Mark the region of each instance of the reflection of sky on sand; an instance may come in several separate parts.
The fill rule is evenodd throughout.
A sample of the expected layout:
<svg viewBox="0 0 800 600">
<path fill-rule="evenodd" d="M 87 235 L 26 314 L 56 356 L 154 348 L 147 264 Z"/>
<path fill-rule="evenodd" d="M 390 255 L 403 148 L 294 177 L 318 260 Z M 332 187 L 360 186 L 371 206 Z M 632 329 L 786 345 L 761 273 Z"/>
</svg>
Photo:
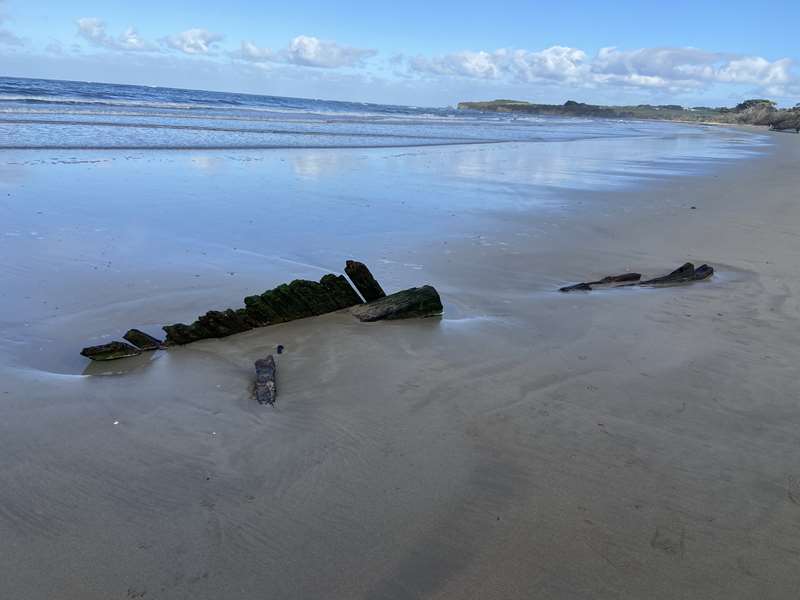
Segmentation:
<svg viewBox="0 0 800 600">
<path fill-rule="evenodd" d="M 310 149 L 302 152 L 293 154 L 291 161 L 294 174 L 301 178 L 312 179 L 319 179 L 329 174 L 335 174 L 336 171 L 340 170 L 353 163 L 354 157 L 351 152 L 323 151 Z"/>
<path fill-rule="evenodd" d="M 191 156 L 189 159 L 189 164 L 193 167 L 201 171 L 208 173 L 212 173 L 219 172 L 224 167 L 226 162 L 224 157 L 200 155 L 198 156 Z"/>
<path fill-rule="evenodd" d="M 701 167 L 716 159 L 728 159 L 751 151 L 751 147 L 737 148 L 740 136 L 734 135 L 722 139 L 710 136 L 655 138 L 641 138 L 634 141 L 619 139 L 593 139 L 558 142 L 513 144 L 506 145 L 507 151 L 500 151 L 490 146 L 460 149 L 453 152 L 451 160 L 438 164 L 445 175 L 449 167 L 451 176 L 499 184 L 537 186 L 585 190 L 616 188 L 649 177 L 677 174 Z"/>
</svg>

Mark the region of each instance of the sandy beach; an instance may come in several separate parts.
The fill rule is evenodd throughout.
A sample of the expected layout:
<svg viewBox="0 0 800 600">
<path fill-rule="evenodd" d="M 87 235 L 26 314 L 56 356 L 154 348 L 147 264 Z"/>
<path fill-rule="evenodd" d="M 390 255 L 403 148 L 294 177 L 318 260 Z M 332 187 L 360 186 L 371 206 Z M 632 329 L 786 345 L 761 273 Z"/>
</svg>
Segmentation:
<svg viewBox="0 0 800 600">
<path fill-rule="evenodd" d="M 51 152 L 2 154 L 0 218 L 6 267 L 0 292 L 0 597 L 31 600 L 327 598 L 332 599 L 782 599 L 795 597 L 800 587 L 800 410 L 798 403 L 800 135 L 772 134 L 746 158 L 633 166 L 613 177 L 587 169 L 567 187 L 558 181 L 577 157 L 620 151 L 612 142 L 551 143 L 538 155 L 523 144 L 417 149 L 285 151 L 256 160 L 248 154 L 152 153 Z M 239 305 L 242 297 L 291 279 L 341 271 L 347 257 L 365 261 L 388 291 L 430 282 L 439 290 L 446 308 L 443 318 L 365 324 L 345 311 L 113 363 L 88 365 L 77 351 L 136 326 L 155 333 L 161 324 L 190 319 L 208 309 Z M 687 261 L 714 266 L 714 279 L 684 287 L 559 294 L 559 286 L 626 271 L 660 276 Z M 279 397 L 275 408 L 257 405 L 250 394 L 254 361 L 279 345 L 287 349 L 278 359 Z M 313 214 L 313 227 L 291 227 L 300 204 Z M 223 223 L 224 244 L 212 232 Z"/>
</svg>

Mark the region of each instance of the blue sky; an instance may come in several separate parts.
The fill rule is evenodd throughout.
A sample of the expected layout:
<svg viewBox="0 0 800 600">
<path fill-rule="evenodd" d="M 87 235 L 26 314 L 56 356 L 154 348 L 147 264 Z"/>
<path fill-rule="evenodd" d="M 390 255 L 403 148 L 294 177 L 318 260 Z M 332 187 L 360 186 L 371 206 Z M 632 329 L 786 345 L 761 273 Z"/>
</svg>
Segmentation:
<svg viewBox="0 0 800 600">
<path fill-rule="evenodd" d="M 0 0 L 0 74 L 5 75 L 133 83 L 322 98 L 424 105 L 449 105 L 463 99 L 510 97 L 546 102 L 562 102 L 568 99 L 607 103 L 672 102 L 687 104 L 732 104 L 745 97 L 767 96 L 792 105 L 800 100 L 800 83 L 796 61 L 800 56 L 800 38 L 795 31 L 800 15 L 798 3 L 708 2 L 585 2 L 481 2 L 440 0 L 392 2 L 339 1 L 255 2 L 240 0 L 151 1 L 94 1 Z"/>
</svg>

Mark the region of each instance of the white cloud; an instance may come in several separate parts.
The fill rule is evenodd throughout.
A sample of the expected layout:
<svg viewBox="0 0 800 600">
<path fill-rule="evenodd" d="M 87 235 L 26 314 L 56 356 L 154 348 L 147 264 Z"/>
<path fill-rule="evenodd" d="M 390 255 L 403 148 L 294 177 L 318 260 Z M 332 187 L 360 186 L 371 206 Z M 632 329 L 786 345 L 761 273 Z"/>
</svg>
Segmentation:
<svg viewBox="0 0 800 600">
<path fill-rule="evenodd" d="M 149 50 L 154 50 L 155 46 L 141 38 L 137 31 L 131 27 L 127 28 L 123 33 L 116 37 L 110 36 L 106 31 L 106 25 L 102 20 L 94 18 L 83 18 L 78 20 L 79 35 L 94 45 L 116 50 L 128 50 L 132 51 Z"/>
<path fill-rule="evenodd" d="M 545 79 L 559 81 L 579 81 L 585 74 L 587 68 L 585 52 L 574 48 L 559 46 L 553 46 L 543 50 L 534 52 L 523 50 L 516 50 L 510 53 L 507 61 L 508 67 L 517 81 L 530 82 Z"/>
<path fill-rule="evenodd" d="M 661 88 L 672 91 L 689 90 L 716 84 L 748 84 L 764 90 L 779 91 L 795 80 L 792 74 L 793 62 L 787 58 L 771 61 L 761 57 L 737 55 L 709 52 L 694 48 L 648 48 L 626 51 L 611 47 L 602 49 L 591 59 L 580 49 L 561 46 L 554 46 L 538 51 L 500 49 L 492 52 L 462 51 L 432 58 L 418 57 L 407 60 L 407 68 L 410 72 L 425 76 L 447 76 L 521 83 L 548 82 L 561 82 L 585 87 L 608 86 L 646 88 Z"/>
<path fill-rule="evenodd" d="M 255 43 L 242 40 L 240 50 L 234 54 L 235 57 L 244 60 L 252 62 L 268 62 L 275 61 L 277 57 L 276 53 L 267 48 L 258 47 Z"/>
<path fill-rule="evenodd" d="M 131 27 L 129 27 L 119 36 L 118 41 L 122 48 L 136 50 L 142 50 L 150 48 L 150 44 L 146 42 L 141 38 L 136 30 Z"/>
<path fill-rule="evenodd" d="M 121 34 L 115 37 L 108 34 L 105 21 L 101 19 L 93 17 L 84 17 L 77 20 L 78 34 L 92 45 L 108 49 L 126 51 L 147 51 L 156 49 L 155 45 L 144 40 L 133 27 L 129 27 Z"/>
<path fill-rule="evenodd" d="M 78 34 L 91 42 L 98 44 L 105 44 L 109 37 L 106 31 L 106 25 L 104 21 L 98 18 L 90 17 L 84 17 L 77 20 Z"/>
<path fill-rule="evenodd" d="M 761 85 L 781 85 L 789 83 L 792 79 L 791 74 L 792 61 L 786 58 L 772 62 L 760 57 L 745 57 L 732 60 L 717 72 L 716 76 L 718 80 L 724 82 L 747 83 Z"/>
<path fill-rule="evenodd" d="M 364 60 L 377 54 L 377 50 L 356 48 L 342 45 L 332 41 L 321 40 L 315 37 L 302 35 L 294 38 L 286 48 L 278 52 L 274 52 L 268 48 L 259 47 L 252 42 L 246 41 L 242 42 L 240 50 L 234 54 L 235 57 L 246 61 L 261 63 L 266 62 L 278 62 L 310 67 L 325 68 L 355 67 L 363 64 Z"/>
<path fill-rule="evenodd" d="M 164 38 L 160 41 L 169 47 L 191 55 L 200 55 L 209 54 L 213 48 L 214 44 L 222 40 L 224 36 L 199 28 L 194 28 L 182 32 L 178 34 Z"/>
<path fill-rule="evenodd" d="M 577 81 L 585 77 L 588 70 L 585 53 L 578 49 L 561 46 L 554 46 L 538 51 L 500 49 L 493 52 L 479 51 L 480 52 L 464 51 L 431 58 L 418 56 L 409 60 L 409 69 L 424 74 L 460 76 L 482 79 L 512 79 L 519 82 L 531 82 L 543 80 L 564 81 Z"/>
<path fill-rule="evenodd" d="M 340 45 L 335 42 L 321 40 L 315 37 L 302 35 L 293 39 L 284 54 L 287 61 L 291 63 L 306 66 L 327 68 L 348 67 L 359 65 L 366 59 L 375 55 L 377 51 L 370 49 L 362 49 Z"/>
<path fill-rule="evenodd" d="M 478 52 L 464 51 L 432 58 L 428 58 L 420 56 L 410 59 L 409 66 L 413 71 L 438 75 L 459 76 L 482 79 L 497 79 L 502 75 L 501 64 L 501 57 L 505 51 L 501 50 L 493 53 L 482 51 Z"/>
<path fill-rule="evenodd" d="M 598 82 L 646 87 L 660 87 L 672 90 L 686 90 L 705 87 L 711 84 L 747 84 L 766 90 L 774 90 L 791 82 L 793 62 L 786 58 L 770 62 L 764 57 L 735 55 L 709 52 L 694 48 L 657 48 L 620 51 L 615 48 L 605 48 L 600 50 L 592 65 L 593 78 Z"/>
</svg>

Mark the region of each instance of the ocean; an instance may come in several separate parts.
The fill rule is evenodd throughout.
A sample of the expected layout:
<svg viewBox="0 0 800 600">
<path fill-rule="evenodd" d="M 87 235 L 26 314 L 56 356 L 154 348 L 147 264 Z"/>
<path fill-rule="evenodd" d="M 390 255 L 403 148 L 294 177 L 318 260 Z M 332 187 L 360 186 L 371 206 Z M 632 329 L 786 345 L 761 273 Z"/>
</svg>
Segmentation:
<svg viewBox="0 0 800 600">
<path fill-rule="evenodd" d="M 480 113 L 447 108 L 399 106 L 129 85 L 0 77 L 0 149 L 239 149 L 401 147 L 481 144 L 507 142 L 542 142 L 592 139 L 701 137 L 702 128 L 668 123 L 544 117 Z M 704 145 L 696 154 L 708 157 L 710 149 Z"/>
</svg>

